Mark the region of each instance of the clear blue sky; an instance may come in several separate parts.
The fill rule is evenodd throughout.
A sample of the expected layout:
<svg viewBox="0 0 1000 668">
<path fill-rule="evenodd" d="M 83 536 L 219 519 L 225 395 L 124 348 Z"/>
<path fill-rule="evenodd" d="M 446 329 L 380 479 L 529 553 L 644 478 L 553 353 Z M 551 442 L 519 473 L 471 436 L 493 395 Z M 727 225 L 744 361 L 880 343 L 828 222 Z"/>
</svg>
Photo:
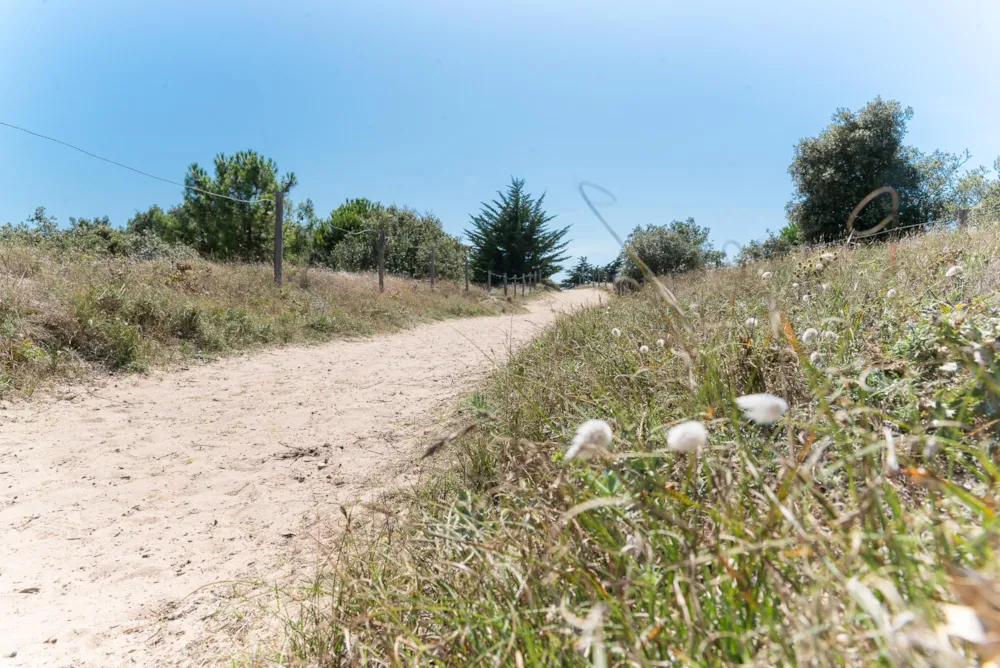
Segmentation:
<svg viewBox="0 0 1000 668">
<path fill-rule="evenodd" d="M 616 193 L 619 203 L 605 212 L 618 230 L 690 216 L 710 228 L 717 247 L 729 238 L 741 243 L 781 226 L 792 187 L 786 171 L 797 139 L 818 133 L 838 106 L 857 108 L 879 94 L 915 108 L 908 142 L 924 150 L 972 150 L 974 163 L 990 164 L 1000 153 L 998 65 L 1000 61 L 1000 3 L 993 0 L 706 2 L 550 0 L 490 2 L 468 0 L 358 1 L 307 0 L 206 2 L 190 0 L 0 0 L 0 118 L 179 182 L 191 161 L 208 165 L 215 154 L 253 148 L 300 178 L 292 199 L 312 198 L 323 215 L 346 198 L 361 196 L 436 213 L 451 233 L 462 233 L 471 213 L 514 175 L 525 178 L 532 193 L 547 191 L 548 209 L 572 227 L 570 253 L 605 263 L 618 251 L 575 192 L 579 180 L 596 181 Z M 0 127 L 0 221 L 21 222 L 40 204 L 58 217 L 108 215 L 116 225 L 153 203 L 167 207 L 181 200 L 179 189 L 85 157 L 62 147 Z"/>
</svg>

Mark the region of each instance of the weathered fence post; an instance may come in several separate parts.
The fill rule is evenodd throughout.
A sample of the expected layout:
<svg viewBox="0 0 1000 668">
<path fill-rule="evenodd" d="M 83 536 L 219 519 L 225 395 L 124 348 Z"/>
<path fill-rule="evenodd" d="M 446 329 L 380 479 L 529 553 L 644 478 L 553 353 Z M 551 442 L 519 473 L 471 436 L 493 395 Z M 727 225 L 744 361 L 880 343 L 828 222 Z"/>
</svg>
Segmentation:
<svg viewBox="0 0 1000 668">
<path fill-rule="evenodd" d="M 283 209 L 284 191 L 278 191 L 275 195 L 275 218 L 274 241 L 274 281 L 277 286 L 281 287 L 283 283 Z"/>
<path fill-rule="evenodd" d="M 969 210 L 964 208 L 958 210 L 958 214 L 957 223 L 959 227 L 964 227 L 966 224 Z"/>
<path fill-rule="evenodd" d="M 504 275 L 504 296 L 507 297 L 508 295 L 508 277 L 506 273 Z"/>
<path fill-rule="evenodd" d="M 487 287 L 487 294 L 488 292 L 488 295 L 492 288 L 492 272 L 489 270 L 487 270 L 487 280 L 488 278 Z"/>
<path fill-rule="evenodd" d="M 435 282 L 435 251 L 432 246 L 430 253 L 430 290 L 434 292 Z"/>
<path fill-rule="evenodd" d="M 522 297 L 526 296 L 525 295 L 526 282 L 526 278 L 524 274 L 523 273 L 521 277 L 521 281 Z"/>
<path fill-rule="evenodd" d="M 466 252 L 465 257 L 464 270 L 465 268 L 465 291 L 468 292 L 469 290 L 469 263 L 468 252 Z"/>
<path fill-rule="evenodd" d="M 384 292 L 384 265 L 385 243 L 385 233 L 384 229 L 379 231 L 378 244 L 378 277 L 379 291 L 380 293 Z"/>
</svg>

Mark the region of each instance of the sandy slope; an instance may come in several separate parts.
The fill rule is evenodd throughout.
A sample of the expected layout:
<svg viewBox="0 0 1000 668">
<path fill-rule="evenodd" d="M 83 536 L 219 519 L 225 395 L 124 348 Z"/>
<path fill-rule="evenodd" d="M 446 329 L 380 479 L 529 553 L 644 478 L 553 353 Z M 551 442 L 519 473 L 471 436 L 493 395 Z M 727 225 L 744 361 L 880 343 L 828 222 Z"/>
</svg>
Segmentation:
<svg viewBox="0 0 1000 668">
<path fill-rule="evenodd" d="M 443 427 L 434 423 L 493 366 L 487 355 L 503 358 L 509 345 L 526 341 L 561 310 L 597 300 L 596 293 L 584 290 L 558 294 L 532 305 L 529 314 L 442 322 L 385 337 L 275 350 L 160 375 L 114 379 L 99 386 L 73 389 L 61 399 L 39 399 L 0 410 L 0 658 L 0 666 L 75 665 L 83 666 L 192 664 L 225 651 L 205 628 L 215 619 L 203 619 L 217 607 L 216 590 L 198 588 L 217 581 L 267 577 L 314 542 L 308 534 L 316 516 L 419 472 L 417 454 Z M 289 446 L 317 449 L 320 456 L 280 460 Z"/>
</svg>

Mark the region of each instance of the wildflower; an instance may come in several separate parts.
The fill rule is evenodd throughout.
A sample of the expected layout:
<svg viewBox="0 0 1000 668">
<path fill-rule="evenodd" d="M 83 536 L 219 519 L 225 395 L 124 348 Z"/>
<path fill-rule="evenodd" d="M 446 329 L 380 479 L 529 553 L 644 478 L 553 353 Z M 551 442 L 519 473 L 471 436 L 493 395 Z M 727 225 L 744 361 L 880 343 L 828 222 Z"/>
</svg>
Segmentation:
<svg viewBox="0 0 1000 668">
<path fill-rule="evenodd" d="M 612 335 L 616 338 L 620 338 L 622 334 L 621 330 L 618 328 L 613 328 L 611 331 Z"/>
<path fill-rule="evenodd" d="M 736 399 L 736 404 L 750 420 L 760 424 L 770 424 L 779 420 L 788 411 L 788 403 L 780 397 L 765 393 L 745 395 Z"/>
<path fill-rule="evenodd" d="M 666 343 L 664 338 L 660 338 L 656 340 L 656 345 L 661 348 L 664 348 Z"/>
<path fill-rule="evenodd" d="M 831 252 L 823 253 L 820 257 L 821 259 L 826 261 L 830 261 L 836 258 L 836 254 L 835 254 Z"/>
<path fill-rule="evenodd" d="M 639 353 L 644 355 L 649 353 L 650 348 L 646 345 L 642 345 L 639 349 Z"/>
<path fill-rule="evenodd" d="M 766 271 L 761 274 L 761 278 L 766 279 L 773 277 L 772 276 L 772 272 L 768 271 Z"/>
<path fill-rule="evenodd" d="M 888 299 L 893 299 L 897 294 L 897 290 L 894 288 L 890 288 L 886 293 L 885 298 Z"/>
<path fill-rule="evenodd" d="M 827 330 L 822 333 L 822 339 L 829 341 L 837 341 L 839 337 L 837 333 Z"/>
<path fill-rule="evenodd" d="M 755 318 L 751 317 L 746 320 L 745 324 L 747 328 L 754 328 L 759 325 L 759 321 Z"/>
<path fill-rule="evenodd" d="M 810 344 L 816 339 L 819 334 L 815 328 L 807 328 L 801 335 L 801 341 L 806 344 Z"/>
<path fill-rule="evenodd" d="M 957 372 L 958 368 L 958 364 L 955 362 L 949 362 L 940 366 L 938 370 L 948 373 L 952 373 Z"/>
<path fill-rule="evenodd" d="M 604 450 L 610 445 L 613 436 L 611 428 L 607 422 L 597 419 L 590 419 L 580 425 L 564 458 L 568 461 L 574 459 L 587 459 Z"/>
<path fill-rule="evenodd" d="M 702 423 L 695 421 L 688 421 L 671 428 L 667 434 L 667 445 L 670 450 L 682 452 L 695 452 L 708 443 L 708 434 L 707 430 Z"/>
<path fill-rule="evenodd" d="M 824 359 L 822 353 L 815 351 L 809 355 L 809 361 L 812 365 L 817 366 L 821 365 Z"/>
<path fill-rule="evenodd" d="M 947 271 L 945 275 L 946 278 L 950 278 L 959 275 L 963 270 L 962 266 L 957 265 L 950 267 Z"/>
</svg>

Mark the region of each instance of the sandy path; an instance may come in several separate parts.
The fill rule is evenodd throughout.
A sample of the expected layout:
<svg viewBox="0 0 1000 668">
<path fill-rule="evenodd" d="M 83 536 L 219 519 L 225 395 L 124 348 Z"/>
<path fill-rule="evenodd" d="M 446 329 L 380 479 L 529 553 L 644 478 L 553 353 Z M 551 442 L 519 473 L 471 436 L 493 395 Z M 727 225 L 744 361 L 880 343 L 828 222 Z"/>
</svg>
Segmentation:
<svg viewBox="0 0 1000 668">
<path fill-rule="evenodd" d="M 213 653 L 201 618 L 213 610 L 210 593 L 188 595 L 207 583 L 267 574 L 310 541 L 306 534 L 318 508 L 328 511 L 393 483 L 401 469 L 417 471 L 417 453 L 442 427 L 434 423 L 493 366 L 484 353 L 503 359 L 509 346 L 525 342 L 562 310 L 598 300 L 594 291 L 576 290 L 533 303 L 526 314 L 434 323 L 389 336 L 306 347 L 283 348 L 164 374 L 113 379 L 98 386 L 74 389 L 75 398 L 34 400 L 0 410 L 0 658 L 0 666 L 68 665 L 83 666 L 190 664 Z M 276 459 L 289 446 L 320 449 L 320 458 Z"/>
</svg>

